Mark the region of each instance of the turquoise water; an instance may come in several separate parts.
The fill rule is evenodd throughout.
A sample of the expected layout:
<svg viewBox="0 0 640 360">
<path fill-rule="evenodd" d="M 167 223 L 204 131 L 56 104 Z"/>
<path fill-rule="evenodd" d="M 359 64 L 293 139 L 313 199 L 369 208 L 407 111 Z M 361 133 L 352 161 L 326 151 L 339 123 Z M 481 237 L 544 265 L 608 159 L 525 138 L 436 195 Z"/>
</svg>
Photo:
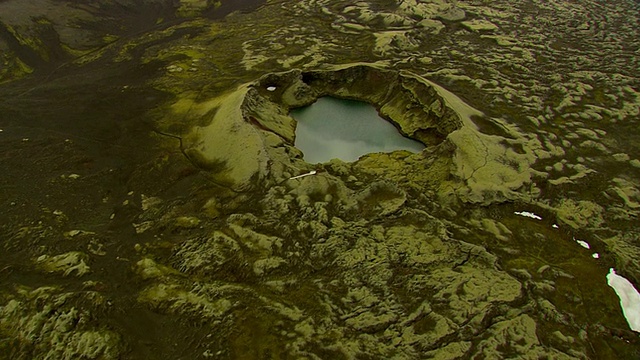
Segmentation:
<svg viewBox="0 0 640 360">
<path fill-rule="evenodd" d="M 397 150 L 407 150 L 418 153 L 425 147 L 422 143 L 405 137 L 400 134 L 394 125 L 379 116 L 376 109 L 371 105 L 363 102 L 326 97 L 322 97 L 310 106 L 292 110 L 291 115 L 297 122 L 295 146 L 303 152 L 305 161 L 312 163 L 322 163 L 335 158 L 348 162 L 353 162 L 363 155 L 376 152 L 391 152 Z"/>
</svg>

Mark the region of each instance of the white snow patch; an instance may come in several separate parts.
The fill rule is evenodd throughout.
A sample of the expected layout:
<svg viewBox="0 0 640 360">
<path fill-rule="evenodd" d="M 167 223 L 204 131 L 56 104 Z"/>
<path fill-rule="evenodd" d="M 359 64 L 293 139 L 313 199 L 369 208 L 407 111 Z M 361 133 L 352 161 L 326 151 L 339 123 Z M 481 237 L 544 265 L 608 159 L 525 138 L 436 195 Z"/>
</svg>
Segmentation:
<svg viewBox="0 0 640 360">
<path fill-rule="evenodd" d="M 533 213 L 526 211 L 522 211 L 520 212 L 514 212 L 514 214 L 518 215 L 535 219 L 540 220 L 542 220 L 543 219 L 539 216 Z"/>
<path fill-rule="evenodd" d="M 276 90 L 277 88 L 274 86 L 270 86 L 266 88 L 268 91 L 272 91 L 271 92 Z"/>
<path fill-rule="evenodd" d="M 317 171 L 314 170 L 307 173 L 300 175 L 289 178 L 289 180 L 299 179 L 300 178 L 308 176 L 317 174 Z"/>
<path fill-rule="evenodd" d="M 633 331 L 640 332 L 640 294 L 629 280 L 621 276 L 616 274 L 614 269 L 610 267 L 610 271 L 607 277 L 607 284 L 612 287 L 620 299 L 620 303 L 625 317 L 630 327 Z"/>
<path fill-rule="evenodd" d="M 590 244 L 585 241 L 577 239 L 574 238 L 575 241 L 581 246 L 587 249 L 590 249 Z"/>
</svg>

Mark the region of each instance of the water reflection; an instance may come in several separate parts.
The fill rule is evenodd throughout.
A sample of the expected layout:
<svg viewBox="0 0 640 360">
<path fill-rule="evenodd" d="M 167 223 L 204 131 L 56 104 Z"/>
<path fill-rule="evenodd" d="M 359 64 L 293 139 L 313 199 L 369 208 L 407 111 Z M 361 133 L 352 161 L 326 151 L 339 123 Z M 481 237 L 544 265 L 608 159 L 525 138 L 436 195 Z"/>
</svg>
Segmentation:
<svg viewBox="0 0 640 360">
<path fill-rule="evenodd" d="M 339 99 L 330 97 L 323 97 L 310 106 L 290 111 L 291 115 L 298 121 L 295 144 L 304 154 L 304 158 L 307 162 L 316 163 L 325 162 L 335 158 L 348 162 L 356 161 L 362 155 L 375 152 L 391 152 L 397 150 L 408 150 L 414 152 L 420 152 L 425 146 L 419 142 L 402 136 L 393 125 L 379 116 L 375 108 L 367 103 L 356 101 Z"/>
</svg>

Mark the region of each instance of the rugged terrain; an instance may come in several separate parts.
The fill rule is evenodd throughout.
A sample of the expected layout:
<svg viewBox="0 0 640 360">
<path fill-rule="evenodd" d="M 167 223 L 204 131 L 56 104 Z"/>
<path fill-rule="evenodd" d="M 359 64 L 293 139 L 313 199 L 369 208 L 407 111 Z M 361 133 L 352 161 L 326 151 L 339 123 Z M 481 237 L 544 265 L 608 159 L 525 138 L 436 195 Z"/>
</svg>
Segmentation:
<svg viewBox="0 0 640 360">
<path fill-rule="evenodd" d="M 633 1 L 388 1 L 144 1 L 92 1 L 0 1 L 0 232 L 0 358 L 174 359 L 178 358 L 441 359 L 639 359 L 639 334 L 629 330 L 617 297 L 605 280 L 610 267 L 640 285 L 640 152 L 637 139 L 640 108 L 638 5 Z M 369 102 L 402 133 L 427 145 L 423 153 L 370 154 L 353 163 L 308 164 L 294 144 L 296 123 L 287 112 L 327 95 Z M 316 175 L 290 179 L 314 170 Z"/>
</svg>

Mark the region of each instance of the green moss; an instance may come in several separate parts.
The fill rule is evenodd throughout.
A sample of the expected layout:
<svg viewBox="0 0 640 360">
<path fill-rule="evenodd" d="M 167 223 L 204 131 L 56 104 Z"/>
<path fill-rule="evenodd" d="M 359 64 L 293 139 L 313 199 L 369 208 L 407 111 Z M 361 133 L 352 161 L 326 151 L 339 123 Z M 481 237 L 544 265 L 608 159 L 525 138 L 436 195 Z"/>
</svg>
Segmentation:
<svg viewBox="0 0 640 360">
<path fill-rule="evenodd" d="M 52 272 L 61 273 L 65 276 L 69 275 L 75 272 L 78 277 L 90 272 L 90 268 L 86 263 L 88 260 L 88 256 L 81 252 L 70 252 L 54 256 L 43 255 L 37 258 L 36 261 L 37 266 L 48 272 Z"/>
<path fill-rule="evenodd" d="M 31 74 L 33 72 L 33 68 L 30 67 L 20 60 L 20 59 L 16 57 L 15 59 L 15 63 L 17 67 L 17 71 L 12 75 L 16 78 L 17 78 L 21 77 L 27 74 Z"/>
<path fill-rule="evenodd" d="M 180 6 L 177 11 L 176 14 L 181 17 L 190 17 L 199 16 L 204 11 L 216 8 L 221 5 L 221 1 L 209 0 L 180 0 Z"/>
<path fill-rule="evenodd" d="M 120 37 L 116 35 L 111 34 L 107 34 L 103 36 L 102 39 L 105 44 L 108 44 L 113 43 L 120 39 Z"/>
<path fill-rule="evenodd" d="M 92 50 L 80 50 L 74 49 L 63 43 L 62 42 L 61 47 L 61 48 L 67 53 L 75 58 L 81 57 L 91 51 Z"/>
<path fill-rule="evenodd" d="M 557 215 L 561 221 L 575 229 L 582 229 L 586 227 L 598 227 L 604 222 L 603 215 L 604 209 L 599 205 L 590 201 L 575 201 L 571 199 L 561 199 L 559 203 L 556 207 Z"/>
<path fill-rule="evenodd" d="M 242 106 L 246 92 L 246 87 L 242 87 L 233 93 L 223 96 L 224 100 L 220 100 L 220 106 L 211 120 L 209 125 L 195 128 L 191 134 L 183 139 L 184 145 L 188 152 L 190 157 L 201 163 L 214 165 L 218 170 L 209 174 L 217 181 L 226 183 L 231 182 L 235 188 L 247 188 L 255 185 L 254 181 L 265 176 L 266 168 L 267 154 L 261 137 L 255 128 L 244 120 L 242 112 Z"/>
<path fill-rule="evenodd" d="M 165 276 L 174 275 L 178 275 L 177 271 L 169 267 L 158 264 L 153 260 L 149 258 L 144 258 L 136 263 L 135 270 L 144 280 L 157 278 L 161 278 Z"/>
<path fill-rule="evenodd" d="M 169 312 L 169 313 L 186 314 L 196 313 L 211 318 L 217 318 L 223 316 L 232 309 L 233 305 L 228 299 L 212 299 L 205 295 L 187 291 L 178 285 L 171 285 L 159 284 L 150 286 L 143 290 L 138 297 L 139 302 L 150 305 L 154 308 Z"/>
<path fill-rule="evenodd" d="M 6 82 L 14 80 L 19 79 L 33 72 L 33 69 L 20 60 L 18 57 L 14 57 L 13 54 L 9 55 L 3 54 L 4 62 L 3 60 L 3 65 L 0 69 L 0 83 Z"/>
<path fill-rule="evenodd" d="M 28 47 L 36 52 L 43 60 L 48 61 L 49 59 L 49 55 L 46 48 L 44 44 L 38 37 L 30 38 L 24 36 L 18 31 L 6 23 L 5 25 L 6 28 L 21 45 Z"/>
<path fill-rule="evenodd" d="M 50 20 L 45 17 L 38 17 L 35 22 L 40 25 L 50 25 L 53 23 Z"/>
<path fill-rule="evenodd" d="M 23 354 L 28 354 L 29 358 L 53 358 L 68 359 L 75 358 L 108 360 L 121 358 L 123 348 L 121 336 L 113 331 L 105 328 L 92 326 L 92 310 L 104 299 L 94 292 L 78 293 L 61 293 L 59 289 L 51 287 L 42 287 L 37 289 L 21 288 L 15 298 L 0 307 L 0 333 L 4 339 L 0 343 L 0 350 L 3 354 L 18 358 L 23 358 Z M 77 299 L 86 305 L 79 308 L 70 304 L 78 303 Z"/>
</svg>

